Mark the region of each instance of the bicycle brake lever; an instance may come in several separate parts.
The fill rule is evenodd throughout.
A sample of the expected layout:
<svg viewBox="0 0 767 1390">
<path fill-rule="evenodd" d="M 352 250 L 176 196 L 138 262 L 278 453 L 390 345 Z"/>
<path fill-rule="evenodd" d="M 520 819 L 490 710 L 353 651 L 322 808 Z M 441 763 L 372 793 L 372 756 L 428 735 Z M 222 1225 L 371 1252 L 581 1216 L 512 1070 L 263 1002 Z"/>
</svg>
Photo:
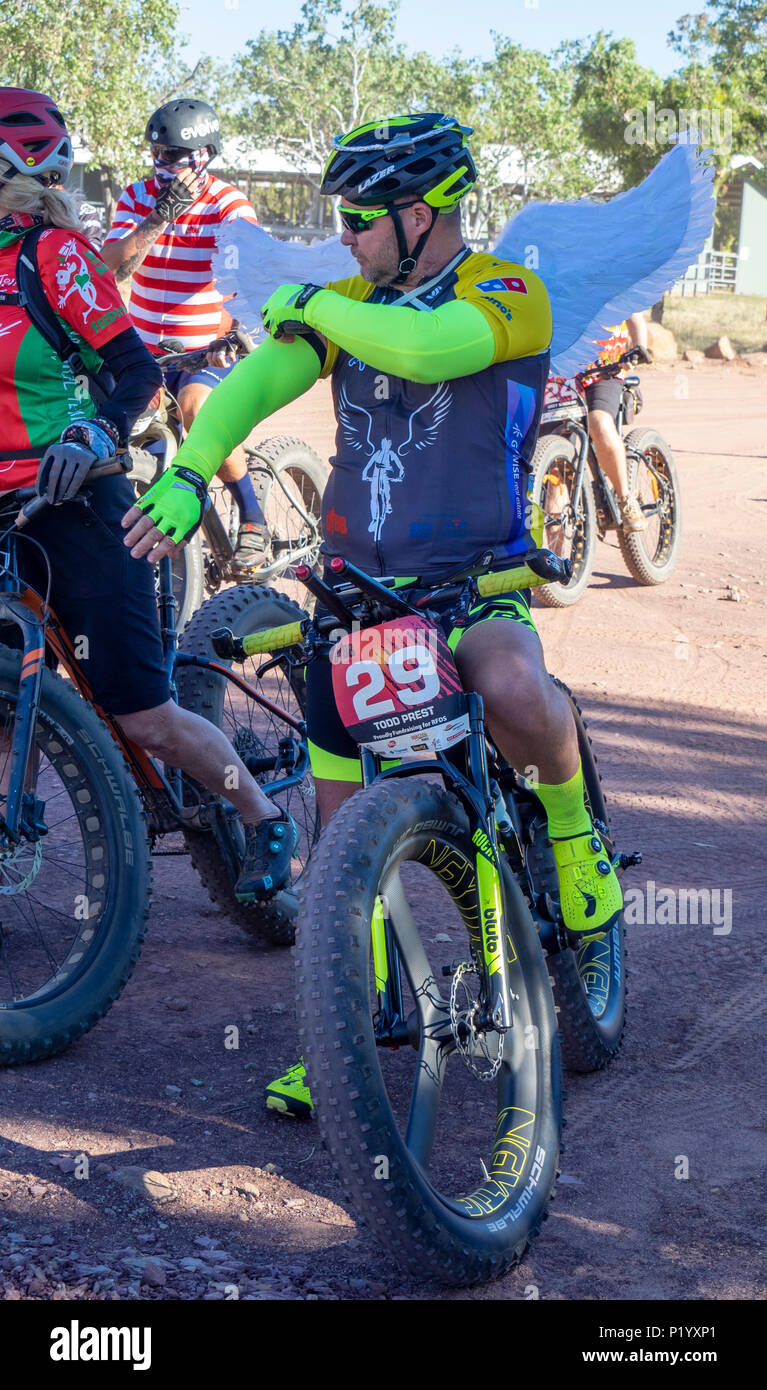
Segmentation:
<svg viewBox="0 0 767 1390">
<path fill-rule="evenodd" d="M 309 325 L 302 321 L 283 320 L 278 326 L 273 336 L 277 341 L 287 335 L 296 336 L 305 336 L 315 331 Z"/>
</svg>

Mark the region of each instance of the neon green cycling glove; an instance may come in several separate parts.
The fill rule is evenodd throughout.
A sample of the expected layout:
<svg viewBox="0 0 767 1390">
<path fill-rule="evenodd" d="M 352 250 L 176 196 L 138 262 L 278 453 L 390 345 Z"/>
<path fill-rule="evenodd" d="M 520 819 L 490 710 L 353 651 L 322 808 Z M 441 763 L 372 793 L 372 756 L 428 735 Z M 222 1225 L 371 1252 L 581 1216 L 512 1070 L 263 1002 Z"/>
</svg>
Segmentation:
<svg viewBox="0 0 767 1390">
<path fill-rule="evenodd" d="M 183 466 L 172 465 L 137 503 L 138 507 L 151 517 L 157 529 L 177 543 L 189 540 L 201 523 L 207 500 L 207 487 L 205 479 L 193 469 Z"/>
<path fill-rule="evenodd" d="M 273 293 L 262 307 L 261 314 L 265 327 L 272 337 L 279 339 L 288 334 L 296 335 L 307 331 L 304 315 L 305 306 L 314 295 L 329 293 L 319 286 L 312 284 L 287 284 L 281 286 Z"/>
</svg>

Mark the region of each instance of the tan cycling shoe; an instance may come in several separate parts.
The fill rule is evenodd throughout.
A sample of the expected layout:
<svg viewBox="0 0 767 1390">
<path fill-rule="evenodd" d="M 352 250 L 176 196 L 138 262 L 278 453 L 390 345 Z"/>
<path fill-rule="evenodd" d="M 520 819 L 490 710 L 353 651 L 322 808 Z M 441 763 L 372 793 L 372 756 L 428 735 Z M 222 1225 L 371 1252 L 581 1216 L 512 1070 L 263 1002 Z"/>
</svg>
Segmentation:
<svg viewBox="0 0 767 1390">
<path fill-rule="evenodd" d="M 646 521 L 639 500 L 635 495 L 629 494 L 621 504 L 621 525 L 623 530 L 630 533 L 640 532 L 646 527 Z"/>
</svg>

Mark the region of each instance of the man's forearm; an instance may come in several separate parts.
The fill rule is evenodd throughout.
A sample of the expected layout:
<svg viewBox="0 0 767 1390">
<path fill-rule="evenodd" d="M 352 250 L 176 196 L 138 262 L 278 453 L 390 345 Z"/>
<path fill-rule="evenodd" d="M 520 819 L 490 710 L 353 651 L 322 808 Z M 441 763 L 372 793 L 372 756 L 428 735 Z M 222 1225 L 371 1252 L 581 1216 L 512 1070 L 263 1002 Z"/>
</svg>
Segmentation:
<svg viewBox="0 0 767 1390">
<path fill-rule="evenodd" d="M 113 272 L 118 286 L 130 280 L 135 271 L 142 263 L 150 250 L 161 234 L 166 224 L 165 220 L 153 212 L 133 231 L 121 239 L 105 243 L 101 251 L 102 258 Z"/>
<path fill-rule="evenodd" d="M 174 466 L 186 466 L 198 472 L 208 484 L 223 462 L 261 421 L 308 390 L 319 377 L 321 364 L 315 350 L 306 339 L 298 337 L 290 344 L 268 338 L 238 364 L 210 395 L 194 420 L 174 459 Z"/>
</svg>

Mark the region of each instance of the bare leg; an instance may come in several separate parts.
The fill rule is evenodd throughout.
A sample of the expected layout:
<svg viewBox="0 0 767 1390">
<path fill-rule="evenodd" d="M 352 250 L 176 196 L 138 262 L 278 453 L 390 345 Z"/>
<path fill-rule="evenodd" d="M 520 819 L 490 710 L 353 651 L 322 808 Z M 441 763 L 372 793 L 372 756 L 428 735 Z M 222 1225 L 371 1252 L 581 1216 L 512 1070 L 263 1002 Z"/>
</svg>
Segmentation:
<svg viewBox="0 0 767 1390">
<path fill-rule="evenodd" d="M 597 409 L 588 413 L 588 426 L 599 464 L 618 494 L 619 501 L 623 502 L 628 494 L 628 476 L 625 449 L 621 438 L 618 433 L 614 418 L 606 411 Z"/>
<path fill-rule="evenodd" d="M 505 759 L 522 774 L 542 783 L 559 784 L 568 781 L 578 771 L 579 761 L 576 729 L 566 698 L 550 679 L 545 667 L 540 640 L 532 630 L 507 619 L 495 619 L 480 624 L 466 633 L 456 649 L 456 661 L 464 686 L 482 694 L 488 728 Z"/>
<path fill-rule="evenodd" d="M 315 787 L 318 807 L 322 826 L 326 827 L 332 816 L 348 798 L 360 789 L 360 783 L 344 782 L 315 778 Z"/>
<path fill-rule="evenodd" d="M 231 801 L 240 813 L 244 823 L 254 825 L 262 820 L 279 815 L 279 808 L 264 794 L 222 731 L 205 719 L 169 701 L 153 709 L 120 716 L 117 721 L 124 733 L 152 756 L 182 770 L 206 787 Z"/>
</svg>

